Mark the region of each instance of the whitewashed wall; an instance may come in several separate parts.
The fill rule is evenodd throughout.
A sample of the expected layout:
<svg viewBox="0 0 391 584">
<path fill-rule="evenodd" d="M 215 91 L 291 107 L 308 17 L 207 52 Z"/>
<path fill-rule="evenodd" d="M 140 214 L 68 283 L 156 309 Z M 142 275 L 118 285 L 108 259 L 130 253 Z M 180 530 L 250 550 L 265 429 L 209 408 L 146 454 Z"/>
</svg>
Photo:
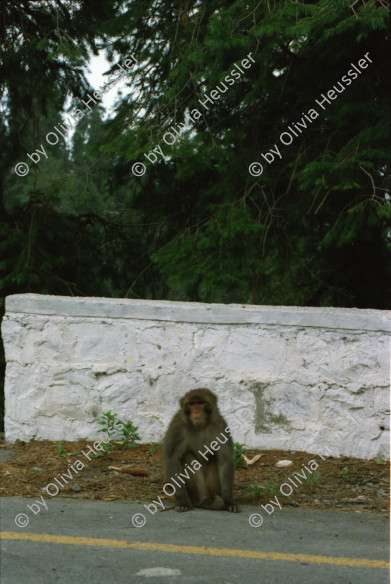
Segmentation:
<svg viewBox="0 0 391 584">
<path fill-rule="evenodd" d="M 389 457 L 390 312 L 373 310 L 228 305 L 97 298 L 79 298 L 24 294 L 7 297 L 2 330 L 6 354 L 6 405 L 5 428 L 7 441 L 39 439 L 69 440 L 98 438 L 96 420 L 109 408 L 125 421 L 131 420 L 137 425 L 143 442 L 160 441 L 181 395 L 194 387 L 208 387 L 218 394 L 221 411 L 233 429 L 234 440 L 253 447 L 293 449 L 337 456 L 343 455 L 370 458 L 377 456 Z"/>
</svg>

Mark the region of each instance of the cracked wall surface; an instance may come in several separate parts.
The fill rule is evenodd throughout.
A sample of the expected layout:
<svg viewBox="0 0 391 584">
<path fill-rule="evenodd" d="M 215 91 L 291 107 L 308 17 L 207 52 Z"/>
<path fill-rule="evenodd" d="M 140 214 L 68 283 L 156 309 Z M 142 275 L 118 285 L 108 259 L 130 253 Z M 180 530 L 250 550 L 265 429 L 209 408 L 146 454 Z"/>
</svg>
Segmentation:
<svg viewBox="0 0 391 584">
<path fill-rule="evenodd" d="M 390 347 L 391 312 L 376 310 L 233 305 L 96 298 L 79 298 L 24 294 L 7 297 L 2 329 L 6 355 L 5 410 L 6 441 L 39 439 L 62 440 L 99 439 L 97 421 L 104 411 L 112 410 L 122 419 L 137 424 L 143 442 L 160 441 L 182 395 L 193 387 L 208 387 L 218 394 L 220 409 L 231 427 L 235 441 L 263 449 L 278 448 L 366 458 L 377 456 L 389 457 Z"/>
</svg>

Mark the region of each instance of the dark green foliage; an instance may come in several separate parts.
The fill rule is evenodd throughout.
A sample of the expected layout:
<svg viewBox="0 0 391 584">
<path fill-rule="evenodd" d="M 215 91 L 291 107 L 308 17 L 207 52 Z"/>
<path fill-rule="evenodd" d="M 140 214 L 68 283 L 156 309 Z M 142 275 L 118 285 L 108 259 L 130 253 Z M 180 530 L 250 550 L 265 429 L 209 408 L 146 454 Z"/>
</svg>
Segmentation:
<svg viewBox="0 0 391 584">
<path fill-rule="evenodd" d="M 122 448 L 125 449 L 134 448 L 136 445 L 136 441 L 141 439 L 137 431 L 139 427 L 132 425 L 134 424 L 130 421 L 126 423 L 122 422 L 123 427 L 120 431 L 120 435 L 119 439 L 121 440 L 122 444 Z"/>
<path fill-rule="evenodd" d="M 191 0 L 97 0 L 93 2 L 2 0 L 0 20 L 0 95 L 2 110 L 0 125 L 0 296 L 21 292 L 295 305 L 389 308 L 391 295 L 389 159 L 389 102 L 390 89 L 389 18 L 386 2 L 379 0 L 259 1 Z M 78 124 L 71 141 L 48 148 L 48 158 L 32 165 L 28 177 L 16 177 L 13 168 L 44 142 L 45 135 L 62 119 L 67 96 L 71 101 L 71 112 L 91 90 L 82 70 L 90 55 L 105 47 L 112 70 L 133 52 L 139 63 L 122 78 L 132 89 L 132 94 L 118 101 L 114 118 L 103 122 L 103 112 L 98 104 Z M 278 143 L 280 134 L 299 119 L 368 51 L 373 63 L 325 110 L 288 146 L 281 148 L 282 158 L 268 165 L 260 156 Z M 199 104 L 249 52 L 256 61 L 207 111 Z M 164 143 L 163 136 L 173 124 L 187 121 L 190 126 L 172 146 Z M 151 165 L 144 156 L 160 144 L 166 159 Z M 248 166 L 253 161 L 264 162 L 264 172 L 258 179 L 249 175 Z M 135 161 L 146 162 L 147 170 L 143 177 L 134 177 L 130 169 Z M 203 118 L 190 122 L 189 115 L 197 107 Z"/>
<path fill-rule="evenodd" d="M 138 427 L 133 425 L 131 421 L 125 423 L 119 419 L 117 414 L 113 414 L 110 409 L 102 414 L 102 419 L 97 422 L 102 428 L 97 431 L 107 434 L 107 440 L 101 444 L 102 451 L 97 454 L 96 457 L 103 456 L 120 446 L 124 449 L 134 448 L 136 445 L 136 441 L 140 440 L 140 437 L 137 431 Z"/>
<path fill-rule="evenodd" d="M 101 444 L 101 448 L 98 449 L 102 451 L 96 454 L 95 457 L 100 457 L 104 456 L 113 450 L 114 450 L 115 446 L 112 437 L 117 435 L 117 430 L 114 426 L 119 423 L 118 416 L 117 414 L 113 414 L 110 409 L 102 414 L 102 419 L 98 421 L 98 425 L 103 426 L 98 431 L 106 434 L 106 440 Z"/>
<path fill-rule="evenodd" d="M 5 2 L 3 51 L 7 125 L 3 127 L 5 159 L 3 246 L 0 283 L 3 294 L 22 291 L 275 304 L 325 305 L 387 308 L 389 304 L 390 255 L 390 203 L 388 193 L 388 93 L 387 12 L 382 2 L 371 1 L 351 4 L 350 0 L 308 2 L 245 2 L 154 0 L 116 3 L 104 0 L 96 4 L 62 2 L 60 11 L 50 3 L 33 4 Z M 81 67 L 87 61 L 88 51 L 104 46 L 114 65 L 134 53 L 140 66 L 126 75 L 134 96 L 118 103 L 116 118 L 102 123 L 99 105 L 79 123 L 69 151 L 61 144 L 24 179 L 8 174 L 14 163 L 40 144 L 41 137 L 56 123 L 66 95 L 73 95 L 75 107 L 88 88 Z M 288 147 L 282 148 L 282 159 L 268 165 L 260 178 L 250 177 L 247 166 L 278 142 L 280 134 L 312 108 L 320 94 L 328 91 L 367 51 L 374 62 Z M 256 61 L 207 111 L 198 103 L 250 52 Z M 163 135 L 174 123 L 183 122 L 196 106 L 203 114 L 171 147 L 163 142 Z M 167 159 L 151 165 L 143 155 L 160 144 Z M 130 166 L 137 160 L 147 162 L 147 173 L 141 178 L 133 177 Z M 22 43 L 13 33 L 23 23 Z"/>
<path fill-rule="evenodd" d="M 350 1 L 323 0 L 314 4 L 285 1 L 268 3 L 180 2 L 162 1 L 145 4 L 145 13 L 130 13 L 125 25 L 129 33 L 138 29 L 129 50 L 141 55 L 143 63 L 137 78 L 140 92 L 134 105 L 121 104 L 116 120 L 109 125 L 114 137 L 106 151 L 126 152 L 118 184 L 125 180 L 125 160 L 144 160 L 143 155 L 160 143 L 169 160 L 148 167 L 138 194 L 131 207 L 164 222 L 164 228 L 150 229 L 158 234 L 152 259 L 166 281 L 169 298 L 213 301 L 348 306 L 385 308 L 389 306 L 390 274 L 390 204 L 387 179 L 389 171 L 388 136 L 389 56 L 387 50 L 388 12 L 381 2 L 362 2 L 352 7 Z M 315 105 L 315 100 L 328 91 L 368 50 L 374 63 L 324 111 L 289 147 L 284 147 L 282 160 L 268 166 L 259 180 L 248 175 L 248 165 L 278 142 L 279 135 Z M 251 51 L 257 62 L 206 113 L 197 100 L 210 91 Z M 161 138 L 173 122 L 182 122 L 194 106 L 203 110 L 204 118 L 191 125 L 193 129 L 170 147 Z M 141 120 L 133 117 L 140 106 L 148 113 Z M 154 13 L 153 32 L 145 16 Z M 122 41 L 113 44 L 120 50 Z M 156 41 L 158 31 L 163 40 Z"/>
</svg>

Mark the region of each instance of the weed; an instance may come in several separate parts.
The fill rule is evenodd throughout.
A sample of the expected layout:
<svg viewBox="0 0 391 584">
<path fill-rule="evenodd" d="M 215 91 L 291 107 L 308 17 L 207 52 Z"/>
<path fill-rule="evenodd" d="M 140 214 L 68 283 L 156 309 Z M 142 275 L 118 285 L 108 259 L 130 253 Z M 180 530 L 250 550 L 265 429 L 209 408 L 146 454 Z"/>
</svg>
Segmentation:
<svg viewBox="0 0 391 584">
<path fill-rule="evenodd" d="M 310 488 L 313 488 L 318 482 L 322 477 L 322 475 L 320 471 L 316 470 L 306 478 L 302 479 L 301 480 L 304 486 L 306 486 Z"/>
<path fill-rule="evenodd" d="M 147 452 L 148 456 L 152 456 L 159 451 L 160 447 L 160 445 L 158 444 L 152 444 L 150 448 Z"/>
<path fill-rule="evenodd" d="M 244 444 L 236 443 L 234 443 L 234 459 L 235 467 L 241 467 L 248 468 L 248 466 L 243 460 L 243 454 L 252 454 L 251 450 L 246 449 Z"/>
<path fill-rule="evenodd" d="M 58 455 L 64 457 L 69 457 L 73 455 L 77 455 L 80 454 L 80 451 L 76 451 L 69 453 L 65 452 L 63 445 L 63 441 L 60 441 L 57 446 Z"/>
<path fill-rule="evenodd" d="M 257 483 L 252 484 L 254 485 L 249 485 L 247 488 L 247 492 L 251 495 L 255 497 L 262 497 L 264 493 L 264 487 L 263 487 Z"/>
<path fill-rule="evenodd" d="M 122 442 L 122 449 L 134 448 L 136 445 L 136 441 L 141 439 L 137 431 L 138 427 L 134 426 L 132 422 L 130 421 L 126 423 L 122 422 L 123 427 L 120 431 L 120 439 Z"/>
<path fill-rule="evenodd" d="M 347 467 L 343 468 L 341 472 L 341 476 L 347 481 L 352 484 L 358 484 L 362 483 L 364 479 L 362 476 L 358 475 L 353 475 L 349 474 L 349 470 Z"/>
<path fill-rule="evenodd" d="M 63 441 L 62 440 L 58 443 L 57 448 L 59 456 L 67 457 L 68 456 L 65 452 L 63 445 Z"/>
<path fill-rule="evenodd" d="M 263 497 L 267 496 L 272 497 L 278 494 L 281 485 L 277 484 L 277 485 L 272 482 L 273 481 L 269 481 L 263 486 L 256 483 L 247 487 L 247 491 L 252 495 L 256 497 Z"/>
<path fill-rule="evenodd" d="M 95 457 L 104 456 L 119 446 L 124 449 L 131 448 L 135 448 L 137 440 L 141 440 L 137 431 L 138 427 L 134 426 L 131 421 L 125 423 L 118 419 L 118 415 L 110 410 L 102 414 L 102 419 L 96 422 L 103 427 L 97 431 L 100 432 L 106 432 L 108 439 L 106 442 L 102 442 L 103 451 L 99 452 Z M 111 438 L 117 435 L 118 431 L 120 432 L 119 440 L 115 441 Z M 115 428 L 118 424 L 122 428 Z"/>
</svg>

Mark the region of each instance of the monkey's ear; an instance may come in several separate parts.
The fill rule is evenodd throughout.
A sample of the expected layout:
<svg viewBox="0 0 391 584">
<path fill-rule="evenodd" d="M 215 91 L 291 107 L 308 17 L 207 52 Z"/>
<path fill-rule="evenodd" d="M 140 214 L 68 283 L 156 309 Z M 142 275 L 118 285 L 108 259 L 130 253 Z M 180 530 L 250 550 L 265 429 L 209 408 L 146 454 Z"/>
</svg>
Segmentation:
<svg viewBox="0 0 391 584">
<path fill-rule="evenodd" d="M 209 392 L 210 397 L 214 404 L 215 405 L 217 405 L 217 397 L 212 391 L 208 390 Z"/>
<path fill-rule="evenodd" d="M 181 408 L 183 408 L 184 402 L 184 397 L 181 397 L 179 401 Z"/>
</svg>

